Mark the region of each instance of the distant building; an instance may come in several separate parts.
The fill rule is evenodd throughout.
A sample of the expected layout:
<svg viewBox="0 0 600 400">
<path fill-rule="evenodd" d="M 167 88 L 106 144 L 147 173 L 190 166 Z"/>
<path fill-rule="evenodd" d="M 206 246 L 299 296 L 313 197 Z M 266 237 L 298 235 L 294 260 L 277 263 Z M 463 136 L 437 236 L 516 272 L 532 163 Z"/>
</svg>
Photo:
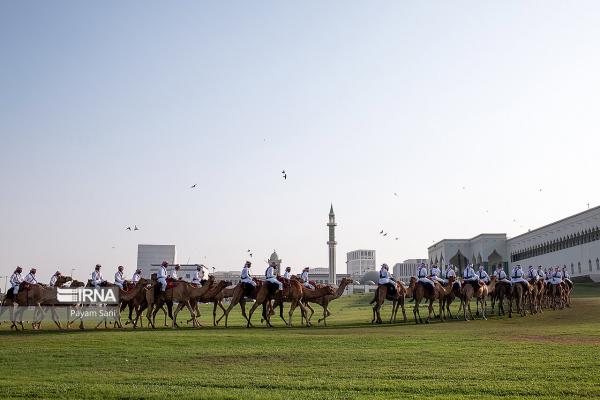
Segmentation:
<svg viewBox="0 0 600 400">
<path fill-rule="evenodd" d="M 269 259 L 269 266 L 271 263 L 275 263 L 276 266 L 275 267 L 276 275 L 280 275 L 281 274 L 280 270 L 282 261 L 277 254 L 275 250 L 274 250 Z"/>
<path fill-rule="evenodd" d="M 180 269 L 178 272 L 178 277 L 186 281 L 191 282 L 199 264 L 180 264 Z M 149 278 L 152 273 L 157 273 L 161 266 L 161 262 L 156 264 L 152 264 L 150 268 L 143 271 L 143 276 Z M 167 269 L 170 275 L 175 266 L 175 264 L 169 264 Z M 209 271 L 205 269 L 205 276 L 207 276 Z"/>
<path fill-rule="evenodd" d="M 405 282 L 409 282 L 411 276 L 416 276 L 417 267 L 422 263 L 428 263 L 428 259 L 408 259 L 400 263 L 396 263 L 393 268 L 393 275 L 395 279 Z"/>
<path fill-rule="evenodd" d="M 376 271 L 376 254 L 375 250 L 369 250 L 361 249 L 359 250 L 355 250 L 347 253 L 347 273 L 351 276 L 363 276 L 367 271 Z"/>
<path fill-rule="evenodd" d="M 228 281 L 232 282 L 232 285 L 236 285 L 240 282 L 241 278 L 241 271 L 215 271 L 213 274 L 211 271 L 211 275 L 213 275 L 216 281 Z M 261 278 L 262 275 L 259 276 L 258 274 L 253 274 L 253 276 L 258 276 L 256 277 Z M 253 272 L 255 271 L 251 271 L 251 275 Z"/>
<path fill-rule="evenodd" d="M 330 284 L 330 268 L 322 268 L 316 267 L 309 269 L 309 279 L 319 284 Z M 349 274 L 336 274 L 336 281 L 335 285 L 339 285 L 341 281 L 344 277 L 349 277 Z"/>
<path fill-rule="evenodd" d="M 176 245 L 160 245 L 138 244 L 137 267 L 142 269 L 143 275 L 145 277 L 149 277 L 150 273 L 149 272 L 153 264 L 160 265 L 163 261 L 167 261 L 170 264 L 176 264 Z"/>
</svg>

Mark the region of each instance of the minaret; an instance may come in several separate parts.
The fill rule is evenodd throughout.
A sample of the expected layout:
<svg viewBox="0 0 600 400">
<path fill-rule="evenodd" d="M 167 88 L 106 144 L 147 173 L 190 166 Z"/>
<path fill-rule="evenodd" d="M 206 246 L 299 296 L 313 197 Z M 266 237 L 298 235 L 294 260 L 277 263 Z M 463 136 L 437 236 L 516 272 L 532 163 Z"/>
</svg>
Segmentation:
<svg viewBox="0 0 600 400">
<path fill-rule="evenodd" d="M 331 205 L 329 216 L 329 221 L 327 225 L 329 229 L 329 241 L 327 242 L 329 249 L 329 283 L 335 285 L 336 283 L 336 247 L 337 243 L 335 240 L 335 228 L 337 225 L 335 222 L 335 215 L 333 210 L 333 206 Z"/>
</svg>

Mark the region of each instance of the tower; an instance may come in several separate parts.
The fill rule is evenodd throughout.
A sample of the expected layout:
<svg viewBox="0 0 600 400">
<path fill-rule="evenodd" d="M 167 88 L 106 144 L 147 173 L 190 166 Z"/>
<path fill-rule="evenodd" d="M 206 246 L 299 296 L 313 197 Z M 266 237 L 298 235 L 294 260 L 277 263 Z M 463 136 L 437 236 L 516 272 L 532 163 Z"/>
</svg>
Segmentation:
<svg viewBox="0 0 600 400">
<path fill-rule="evenodd" d="M 329 229 L 329 239 L 327 243 L 329 250 L 329 283 L 335 285 L 336 283 L 336 247 L 337 243 L 335 240 L 335 228 L 337 225 L 335 222 L 335 215 L 333 210 L 333 206 L 331 205 L 329 216 L 329 221 L 327 225 Z"/>
</svg>

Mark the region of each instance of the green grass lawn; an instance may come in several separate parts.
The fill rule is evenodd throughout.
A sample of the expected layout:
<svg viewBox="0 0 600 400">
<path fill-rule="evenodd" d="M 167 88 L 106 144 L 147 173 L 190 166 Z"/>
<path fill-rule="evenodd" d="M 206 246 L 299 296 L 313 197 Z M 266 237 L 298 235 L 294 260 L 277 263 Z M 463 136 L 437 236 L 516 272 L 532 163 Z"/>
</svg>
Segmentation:
<svg viewBox="0 0 600 400">
<path fill-rule="evenodd" d="M 547 310 L 541 315 L 471 321 L 434 322 L 428 325 L 415 325 L 409 308 L 409 322 L 392 325 L 371 326 L 370 296 L 357 295 L 340 299 L 331 304 L 333 313 L 328 327 L 285 328 L 278 318 L 274 319 L 276 327 L 271 329 L 260 326 L 260 316 L 255 314 L 255 329 L 243 328 L 239 310 L 231 320 L 229 329 L 210 327 L 212 308 L 202 307 L 204 328 L 116 330 L 57 331 L 46 322 L 43 331 L 10 332 L 7 324 L 0 325 L 0 360 L 3 370 L 0 382 L 0 398 L 109 398 L 304 399 L 322 399 L 501 398 L 600 398 L 600 287 L 596 285 L 578 285 L 572 308 L 558 311 Z M 388 318 L 390 306 L 386 304 L 382 318 Z"/>
</svg>

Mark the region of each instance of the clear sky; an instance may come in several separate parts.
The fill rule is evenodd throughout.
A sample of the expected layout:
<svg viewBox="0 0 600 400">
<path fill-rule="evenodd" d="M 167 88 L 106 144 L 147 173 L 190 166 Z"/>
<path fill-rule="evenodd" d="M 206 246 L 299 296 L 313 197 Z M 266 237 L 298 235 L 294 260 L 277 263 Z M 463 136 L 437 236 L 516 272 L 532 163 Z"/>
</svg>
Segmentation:
<svg viewBox="0 0 600 400">
<path fill-rule="evenodd" d="M 219 269 L 240 269 L 251 248 L 256 263 L 276 249 L 287 266 L 327 266 L 327 214 L 333 202 L 338 224 L 338 271 L 345 271 L 345 252 L 359 248 L 376 249 L 378 263 L 426 257 L 428 246 L 439 239 L 471 237 L 482 232 L 506 232 L 510 237 L 599 204 L 598 165 L 600 146 L 600 2 L 594 1 L 443 1 L 155 2 L 3 1 L 0 5 L 0 275 L 11 273 L 15 266 L 38 266 L 44 282 L 57 267 L 80 278 L 87 277 L 96 263 L 102 264 L 108 277 L 123 263 L 129 276 L 134 270 L 138 243 L 177 244 L 179 262 L 201 262 Z M 130 233 L 125 227 L 136 223 L 142 230 Z M 384 240 L 378 233 L 383 229 L 390 234 Z"/>
</svg>

